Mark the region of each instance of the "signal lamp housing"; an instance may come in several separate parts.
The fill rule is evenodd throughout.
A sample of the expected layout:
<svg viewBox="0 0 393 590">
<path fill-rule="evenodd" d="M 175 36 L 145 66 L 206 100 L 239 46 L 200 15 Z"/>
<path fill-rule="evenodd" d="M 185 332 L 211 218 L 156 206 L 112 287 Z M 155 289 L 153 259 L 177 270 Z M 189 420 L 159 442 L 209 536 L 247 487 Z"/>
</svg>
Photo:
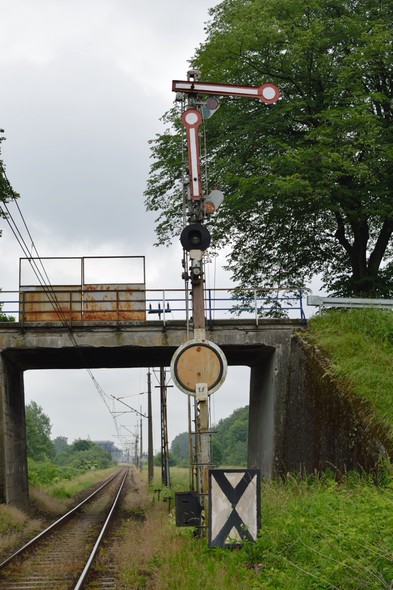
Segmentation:
<svg viewBox="0 0 393 590">
<path fill-rule="evenodd" d="M 224 195 L 221 191 L 217 189 L 213 189 L 206 198 L 204 202 L 204 210 L 207 215 L 210 215 L 216 212 L 222 203 L 224 199 Z"/>
<path fill-rule="evenodd" d="M 192 223 L 185 227 L 182 232 L 180 238 L 181 243 L 184 249 L 188 252 L 192 250 L 199 250 L 204 251 L 209 247 L 211 239 L 210 233 L 206 227 L 199 223 Z"/>
</svg>

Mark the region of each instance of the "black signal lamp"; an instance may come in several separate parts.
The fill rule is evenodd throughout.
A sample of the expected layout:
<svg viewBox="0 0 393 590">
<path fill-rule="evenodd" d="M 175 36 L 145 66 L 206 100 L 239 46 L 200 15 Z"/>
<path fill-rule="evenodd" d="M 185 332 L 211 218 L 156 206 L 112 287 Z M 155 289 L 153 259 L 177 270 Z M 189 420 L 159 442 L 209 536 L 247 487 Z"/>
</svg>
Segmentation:
<svg viewBox="0 0 393 590">
<path fill-rule="evenodd" d="M 200 250 L 204 251 L 209 247 L 211 239 L 210 233 L 206 227 L 199 223 L 192 223 L 185 227 L 182 232 L 180 238 L 181 243 L 185 251 Z"/>
</svg>

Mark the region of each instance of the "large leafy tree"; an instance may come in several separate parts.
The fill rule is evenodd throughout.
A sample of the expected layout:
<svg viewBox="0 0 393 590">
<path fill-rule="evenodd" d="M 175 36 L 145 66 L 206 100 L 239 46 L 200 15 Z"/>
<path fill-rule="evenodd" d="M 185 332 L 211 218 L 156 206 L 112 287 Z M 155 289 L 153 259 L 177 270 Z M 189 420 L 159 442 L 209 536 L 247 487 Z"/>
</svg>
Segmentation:
<svg viewBox="0 0 393 590">
<path fill-rule="evenodd" d="M 210 228 L 217 244 L 230 246 L 228 265 L 239 284 L 261 286 L 303 284 L 316 274 L 321 274 L 326 288 L 330 293 L 387 296 L 393 295 L 393 5 L 391 0 L 225 0 L 212 10 L 206 40 L 196 51 L 192 65 L 202 70 L 202 80 L 256 86 L 268 81 L 277 83 L 283 98 L 275 105 L 264 105 L 255 100 L 222 98 L 220 110 L 206 122 L 208 183 L 220 185 L 227 198 Z M 153 163 L 146 193 L 147 209 L 160 211 L 157 229 L 160 242 L 164 243 L 177 234 L 181 215 L 182 134 L 178 110 L 175 106 L 166 116 L 167 130 L 152 141 Z"/>
<path fill-rule="evenodd" d="M 41 406 L 39 406 L 36 402 L 32 401 L 25 407 L 26 425 L 27 451 L 28 457 L 36 461 L 43 461 L 51 459 L 54 457 L 54 448 L 50 437 L 52 425 L 51 427 L 50 419 L 44 412 Z"/>
<path fill-rule="evenodd" d="M 98 469 L 104 469 L 113 464 L 111 453 L 103 449 L 96 443 L 92 441 L 83 439 L 76 439 L 71 445 L 63 444 L 62 448 L 56 457 L 56 462 L 60 465 L 66 465 L 71 466 L 79 470 Z"/>
<path fill-rule="evenodd" d="M 219 421 L 214 430 L 216 431 L 211 440 L 211 447 L 213 463 L 216 465 L 229 465 L 236 466 L 246 465 L 247 461 L 248 429 L 248 420 L 249 408 L 246 406 L 236 410 L 228 417 Z M 171 445 L 171 454 L 173 459 L 177 462 L 188 461 L 189 457 L 189 436 L 187 431 L 176 436 Z"/>
</svg>

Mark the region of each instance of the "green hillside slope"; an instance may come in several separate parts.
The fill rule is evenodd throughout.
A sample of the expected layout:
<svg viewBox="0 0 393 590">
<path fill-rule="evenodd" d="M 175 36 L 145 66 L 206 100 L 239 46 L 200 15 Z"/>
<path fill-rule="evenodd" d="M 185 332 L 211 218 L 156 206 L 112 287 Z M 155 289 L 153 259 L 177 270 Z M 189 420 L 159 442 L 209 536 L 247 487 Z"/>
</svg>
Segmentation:
<svg viewBox="0 0 393 590">
<path fill-rule="evenodd" d="M 353 310 L 328 310 L 310 320 L 306 336 L 327 358 L 327 369 L 331 375 L 339 381 L 341 386 L 358 397 L 359 411 L 363 419 L 377 428 L 381 426 L 386 429 L 393 441 L 393 312 L 384 310 L 370 309 L 355 309 Z"/>
</svg>

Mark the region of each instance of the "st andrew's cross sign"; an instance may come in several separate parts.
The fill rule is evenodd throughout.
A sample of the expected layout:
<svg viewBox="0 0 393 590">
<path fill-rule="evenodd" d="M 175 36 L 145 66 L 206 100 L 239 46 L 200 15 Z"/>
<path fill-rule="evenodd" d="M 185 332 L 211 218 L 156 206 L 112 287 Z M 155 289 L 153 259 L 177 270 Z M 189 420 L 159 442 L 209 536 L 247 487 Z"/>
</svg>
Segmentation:
<svg viewBox="0 0 393 590">
<path fill-rule="evenodd" d="M 241 544 L 245 541 L 256 541 L 261 524 L 260 479 L 260 470 L 254 469 L 241 470 L 237 469 L 222 470 L 213 468 L 209 473 L 210 480 L 209 493 L 209 547 L 230 547 Z"/>
</svg>

